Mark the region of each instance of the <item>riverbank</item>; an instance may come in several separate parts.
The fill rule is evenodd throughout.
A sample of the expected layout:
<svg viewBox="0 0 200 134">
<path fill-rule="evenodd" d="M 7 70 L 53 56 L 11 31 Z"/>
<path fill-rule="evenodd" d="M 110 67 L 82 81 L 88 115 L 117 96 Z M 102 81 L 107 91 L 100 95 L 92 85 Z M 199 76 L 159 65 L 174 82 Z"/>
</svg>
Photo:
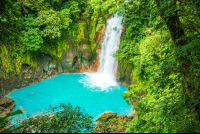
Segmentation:
<svg viewBox="0 0 200 134">
<path fill-rule="evenodd" d="M 94 131 L 96 133 L 125 133 L 125 131 L 129 122 L 136 117 L 133 115 L 117 115 L 117 113 L 113 113 L 112 111 L 108 111 L 103 113 L 102 113 L 100 117 L 97 120 L 98 123 L 97 124 Z"/>
</svg>

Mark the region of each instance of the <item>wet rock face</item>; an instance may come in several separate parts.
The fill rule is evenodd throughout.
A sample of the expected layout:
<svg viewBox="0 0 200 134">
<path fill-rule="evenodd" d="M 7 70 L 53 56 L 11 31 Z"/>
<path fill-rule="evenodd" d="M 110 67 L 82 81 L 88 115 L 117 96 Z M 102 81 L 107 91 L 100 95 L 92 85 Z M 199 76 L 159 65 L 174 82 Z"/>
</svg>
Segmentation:
<svg viewBox="0 0 200 134">
<path fill-rule="evenodd" d="M 34 83 L 39 82 L 44 79 L 50 78 L 54 75 L 57 75 L 63 73 L 75 73 L 90 72 L 94 72 L 98 71 L 98 67 L 100 63 L 99 61 L 99 57 L 98 56 L 101 50 L 101 41 L 103 40 L 104 34 L 106 30 L 106 26 L 101 29 L 101 32 L 97 32 L 97 39 L 96 37 L 97 43 L 97 50 L 91 53 L 91 49 L 88 45 L 88 41 L 84 40 L 78 49 L 73 47 L 73 42 L 70 42 L 71 46 L 65 51 L 62 52 L 62 56 L 61 60 L 57 61 L 50 55 L 44 55 L 39 58 L 37 64 L 38 62 L 37 67 L 32 67 L 28 65 L 22 65 L 21 70 L 19 75 L 12 73 L 5 74 L 7 75 L 7 79 L 2 79 L 4 78 L 0 77 L 0 98 L 4 97 L 7 94 L 15 89 L 19 89 L 27 86 Z"/>
<path fill-rule="evenodd" d="M 90 52 L 86 44 L 83 44 L 82 48 L 81 49 L 82 58 L 86 59 L 87 61 L 90 57 L 89 58 Z"/>
<path fill-rule="evenodd" d="M 55 61 L 51 61 L 50 63 L 49 61 L 49 67 L 47 68 L 52 69 L 56 68 L 57 65 Z"/>
<path fill-rule="evenodd" d="M 61 61 L 55 61 L 50 55 L 46 55 L 38 59 L 38 64 L 35 68 L 28 65 L 22 65 L 21 69 L 21 73 L 20 75 L 16 75 L 12 73 L 6 74 L 8 75 L 8 79 L 4 79 L 0 77 L 0 98 L 1 98 L 7 94 L 12 90 L 22 88 L 34 83 L 39 82 L 43 79 L 51 78 L 53 74 L 54 75 L 55 75 L 63 73 L 77 73 L 91 71 L 95 71 L 94 68 L 98 68 L 97 61 L 97 59 L 90 59 L 90 50 L 87 45 L 88 44 L 83 44 L 79 51 L 78 51 L 74 48 L 70 48 L 66 51 L 64 51 L 62 57 Z"/>
<path fill-rule="evenodd" d="M 0 99 L 0 118 L 4 117 L 13 110 L 13 109 L 15 105 L 15 101 L 14 100 L 7 97 Z"/>
<path fill-rule="evenodd" d="M 64 72 L 66 72 L 71 71 L 72 67 L 73 60 L 76 55 L 76 52 L 73 53 L 73 49 L 69 49 L 65 52 L 63 52 L 61 63 L 61 67 L 62 67 Z"/>
</svg>

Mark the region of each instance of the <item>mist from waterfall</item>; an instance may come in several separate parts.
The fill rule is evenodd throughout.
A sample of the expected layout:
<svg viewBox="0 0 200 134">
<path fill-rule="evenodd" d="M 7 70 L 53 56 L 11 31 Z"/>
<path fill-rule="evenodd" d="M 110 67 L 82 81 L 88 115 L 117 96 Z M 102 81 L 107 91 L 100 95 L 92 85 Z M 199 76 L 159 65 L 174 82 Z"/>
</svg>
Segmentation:
<svg viewBox="0 0 200 134">
<path fill-rule="evenodd" d="M 79 82 L 84 83 L 85 86 L 88 86 L 92 88 L 99 87 L 100 87 L 101 90 L 104 90 L 113 89 L 110 87 L 114 86 L 118 86 L 115 75 L 117 72 L 117 63 L 113 55 L 117 50 L 120 42 L 120 38 L 122 31 L 122 26 L 121 24 L 123 16 L 117 16 L 117 12 L 112 18 L 107 21 L 107 30 L 106 28 L 104 39 L 102 43 L 101 44 L 101 52 L 99 56 L 100 58 L 100 66 L 99 64 L 98 72 L 94 73 L 85 73 L 86 75 L 85 77 L 79 80 Z"/>
</svg>

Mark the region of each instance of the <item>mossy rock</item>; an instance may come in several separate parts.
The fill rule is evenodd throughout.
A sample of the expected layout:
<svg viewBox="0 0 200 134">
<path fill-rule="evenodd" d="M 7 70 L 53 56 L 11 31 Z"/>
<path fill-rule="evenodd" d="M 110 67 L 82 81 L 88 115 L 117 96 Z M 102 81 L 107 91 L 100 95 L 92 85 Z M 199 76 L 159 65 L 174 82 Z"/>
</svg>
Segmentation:
<svg viewBox="0 0 200 134">
<path fill-rule="evenodd" d="M 72 68 L 72 62 L 70 61 L 66 62 L 61 62 L 61 66 L 65 69 L 69 69 Z"/>
<path fill-rule="evenodd" d="M 81 62 L 82 60 L 82 64 L 85 66 L 83 67 L 86 67 L 87 61 L 86 59 L 82 57 Z"/>
<path fill-rule="evenodd" d="M 108 121 L 108 120 L 116 117 L 117 115 L 117 113 L 109 112 L 105 112 L 95 121 Z"/>
</svg>

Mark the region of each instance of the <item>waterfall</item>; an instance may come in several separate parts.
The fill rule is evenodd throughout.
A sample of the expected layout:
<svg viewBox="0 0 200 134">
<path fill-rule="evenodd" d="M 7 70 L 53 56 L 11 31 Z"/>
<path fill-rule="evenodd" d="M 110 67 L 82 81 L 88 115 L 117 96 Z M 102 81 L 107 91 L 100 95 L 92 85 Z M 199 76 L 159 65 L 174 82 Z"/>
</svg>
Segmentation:
<svg viewBox="0 0 200 134">
<path fill-rule="evenodd" d="M 118 44 L 120 43 L 120 38 L 122 30 L 121 22 L 122 18 L 122 17 L 117 18 L 117 15 L 114 16 L 114 17 L 109 20 L 108 19 L 108 23 L 104 38 L 102 45 L 100 56 L 100 65 L 98 71 L 98 73 L 105 75 L 106 75 L 112 79 L 115 79 L 114 73 L 115 69 L 115 62 L 116 64 L 114 57 L 113 58 L 112 54 L 115 53 L 118 48 Z"/>
<path fill-rule="evenodd" d="M 112 56 L 116 51 L 120 42 L 120 38 L 122 30 L 122 26 L 121 24 L 122 18 L 121 16 L 117 16 L 117 12 L 112 18 L 107 21 L 107 30 L 106 28 L 104 39 L 102 43 L 101 44 L 101 52 L 99 56 L 100 58 L 100 64 L 97 73 L 84 73 L 87 75 L 78 82 L 84 83 L 84 85 L 91 87 L 100 87 L 101 90 L 105 90 L 112 86 L 118 86 L 115 76 L 116 71 L 117 67 L 117 63 L 114 57 Z"/>
</svg>

